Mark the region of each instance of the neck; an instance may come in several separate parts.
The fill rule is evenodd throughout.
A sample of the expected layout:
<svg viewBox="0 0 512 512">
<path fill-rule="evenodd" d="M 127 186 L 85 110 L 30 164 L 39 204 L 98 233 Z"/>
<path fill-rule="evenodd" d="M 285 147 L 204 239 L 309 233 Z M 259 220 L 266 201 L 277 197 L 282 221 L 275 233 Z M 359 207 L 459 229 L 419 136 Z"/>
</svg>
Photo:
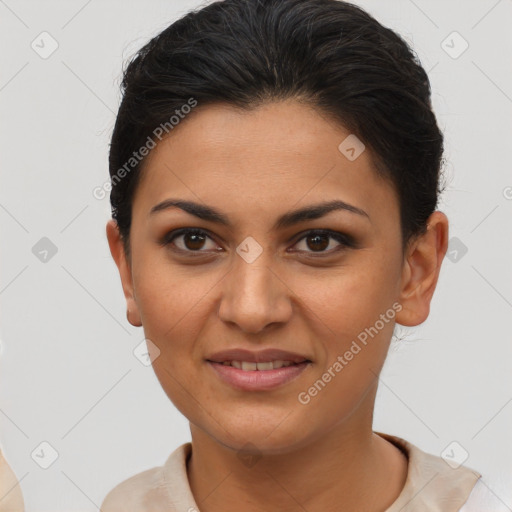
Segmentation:
<svg viewBox="0 0 512 512">
<path fill-rule="evenodd" d="M 318 436 L 314 441 L 304 442 L 302 446 L 280 454 L 259 453 L 252 459 L 241 460 L 237 451 L 220 443 L 195 425 L 191 425 L 192 442 L 193 450 L 187 466 L 188 476 L 192 492 L 201 512 L 238 512 L 241 508 L 246 512 L 276 512 L 297 511 L 301 507 L 309 512 L 336 510 L 351 512 L 363 510 L 376 512 L 387 509 L 398 497 L 405 483 L 407 472 L 407 459 L 399 449 L 371 430 L 373 403 L 370 396 L 371 408 L 360 408 L 345 421 Z"/>
</svg>

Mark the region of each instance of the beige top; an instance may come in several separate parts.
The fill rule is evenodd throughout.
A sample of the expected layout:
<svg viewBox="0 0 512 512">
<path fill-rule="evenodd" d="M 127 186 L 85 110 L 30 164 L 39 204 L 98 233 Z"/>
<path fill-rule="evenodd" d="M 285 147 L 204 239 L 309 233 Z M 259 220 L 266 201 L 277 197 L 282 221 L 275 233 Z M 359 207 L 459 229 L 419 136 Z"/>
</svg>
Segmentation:
<svg viewBox="0 0 512 512">
<path fill-rule="evenodd" d="M 19 483 L 14 473 L 6 461 L 0 449 L 0 512 L 24 512 L 24 503 Z"/>
<path fill-rule="evenodd" d="M 375 432 L 402 450 L 408 458 L 408 470 L 405 484 L 399 496 L 385 512 L 469 512 L 472 508 L 463 507 L 480 477 L 480 473 L 462 465 L 454 469 L 440 457 L 424 452 L 414 445 L 401 438 L 387 434 Z M 187 462 L 192 450 L 191 442 L 180 445 L 169 457 L 163 465 L 141 472 L 121 482 L 106 496 L 101 507 L 101 512 L 199 512 L 200 510 L 193 497 L 187 475 Z M 489 508 L 485 512 L 495 512 Z"/>
</svg>

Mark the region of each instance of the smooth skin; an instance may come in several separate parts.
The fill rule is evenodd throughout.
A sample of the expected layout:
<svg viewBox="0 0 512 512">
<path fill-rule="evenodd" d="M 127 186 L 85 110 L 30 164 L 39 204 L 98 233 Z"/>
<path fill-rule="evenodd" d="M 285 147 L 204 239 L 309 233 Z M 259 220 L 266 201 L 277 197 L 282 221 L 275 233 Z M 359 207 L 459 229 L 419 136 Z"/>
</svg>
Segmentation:
<svg viewBox="0 0 512 512">
<path fill-rule="evenodd" d="M 131 258 L 126 257 L 115 221 L 107 223 L 108 244 L 121 276 L 130 324 L 143 327 L 145 336 L 161 350 L 152 367 L 168 397 L 190 422 L 193 451 L 187 467 L 191 488 L 201 512 L 309 511 L 382 512 L 400 495 L 407 475 L 407 460 L 400 450 L 371 430 L 379 374 L 390 344 L 395 322 L 412 327 L 426 321 L 448 240 L 448 220 L 440 210 L 429 217 L 427 232 L 402 251 L 398 197 L 392 185 L 375 174 L 369 147 L 352 162 L 337 147 L 351 132 L 297 100 L 267 103 L 249 112 L 223 104 L 200 106 L 151 151 L 134 198 L 130 238 Z M 298 378 L 274 390 L 254 392 L 236 390 L 219 379 L 205 359 L 216 351 L 237 347 L 255 351 L 271 347 L 296 352 L 313 361 Z M 403 309 L 305 406 L 297 400 L 299 393 L 307 391 L 350 346 L 354 339 L 397 302 Z M 331 200 L 341 200 L 366 212 L 367 216 L 341 210 L 285 228 L 273 229 L 276 219 L 288 211 Z M 150 214 L 152 207 L 169 198 L 192 201 L 218 209 L 229 219 L 231 227 L 200 219 L 175 207 Z M 248 264 L 235 250 L 250 235 L 264 250 L 254 262 Z M 346 246 L 327 236 L 319 241 L 307 233 L 314 229 L 326 229 L 352 236 L 357 247 Z M 165 246 L 160 243 L 171 231 L 181 228 L 207 229 L 204 239 L 181 235 Z M 251 442 L 255 464 L 247 464 L 238 456 L 246 444 Z"/>
</svg>

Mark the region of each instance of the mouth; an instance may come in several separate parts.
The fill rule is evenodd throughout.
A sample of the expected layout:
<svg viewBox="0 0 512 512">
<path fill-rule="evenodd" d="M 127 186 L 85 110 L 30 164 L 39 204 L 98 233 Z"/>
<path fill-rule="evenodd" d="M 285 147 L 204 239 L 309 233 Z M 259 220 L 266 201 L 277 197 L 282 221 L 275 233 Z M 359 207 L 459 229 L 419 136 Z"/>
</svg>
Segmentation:
<svg viewBox="0 0 512 512">
<path fill-rule="evenodd" d="M 212 369 L 215 376 L 224 384 L 239 391 L 268 391 L 282 387 L 298 378 L 310 368 L 312 361 L 306 360 L 299 362 L 276 360 L 265 362 L 229 361 L 218 362 L 207 360 L 208 366 Z"/>
<path fill-rule="evenodd" d="M 208 356 L 205 361 L 213 371 L 215 376 L 222 382 L 237 390 L 252 391 L 270 390 L 284 385 L 297 378 L 312 365 L 312 360 L 304 355 L 276 348 L 268 348 L 257 351 L 252 351 L 241 348 L 231 348 Z"/>
<path fill-rule="evenodd" d="M 268 371 L 300 365 L 304 363 L 309 363 L 312 361 L 305 359 L 301 361 L 281 360 L 274 360 L 258 362 L 233 360 L 221 361 L 217 361 L 207 360 L 208 362 L 236 368 L 243 371 Z"/>
</svg>

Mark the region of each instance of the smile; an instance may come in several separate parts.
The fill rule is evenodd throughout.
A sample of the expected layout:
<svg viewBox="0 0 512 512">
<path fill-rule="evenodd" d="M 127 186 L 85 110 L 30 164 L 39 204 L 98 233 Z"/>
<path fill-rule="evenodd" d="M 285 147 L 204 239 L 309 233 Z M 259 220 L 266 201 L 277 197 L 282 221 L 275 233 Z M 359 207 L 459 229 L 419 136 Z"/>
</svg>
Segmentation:
<svg viewBox="0 0 512 512">
<path fill-rule="evenodd" d="M 311 365 L 311 361 L 306 360 L 302 362 L 294 363 L 290 361 L 274 360 L 276 361 L 260 362 L 232 361 L 216 362 L 208 360 L 207 364 L 213 370 L 216 377 L 229 386 L 239 390 L 250 391 L 263 391 L 277 388 L 289 383 L 300 376 Z"/>
<path fill-rule="evenodd" d="M 235 368 L 240 369 L 244 371 L 253 371 L 257 370 L 262 371 L 266 371 L 290 366 L 295 364 L 297 364 L 291 361 L 275 360 L 276 361 L 260 362 L 238 361 L 224 361 L 222 364 L 225 366 L 231 366 Z"/>
</svg>

